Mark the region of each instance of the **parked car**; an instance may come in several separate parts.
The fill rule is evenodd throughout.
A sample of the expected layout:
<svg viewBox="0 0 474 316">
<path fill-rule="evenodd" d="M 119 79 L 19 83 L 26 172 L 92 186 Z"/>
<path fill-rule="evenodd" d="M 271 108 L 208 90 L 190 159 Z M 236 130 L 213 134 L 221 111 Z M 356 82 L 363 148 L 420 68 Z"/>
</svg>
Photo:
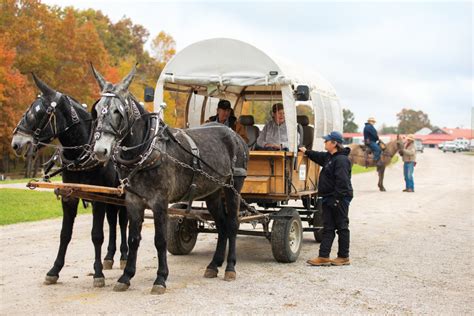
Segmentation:
<svg viewBox="0 0 474 316">
<path fill-rule="evenodd" d="M 419 152 L 423 153 L 424 149 L 424 145 L 423 145 L 421 140 L 420 139 L 416 139 L 415 142 L 415 147 L 417 152 Z"/>
<path fill-rule="evenodd" d="M 455 141 L 455 142 L 462 151 L 467 151 L 469 150 L 470 140 L 462 138 L 457 138 Z"/>
<path fill-rule="evenodd" d="M 454 152 L 452 153 L 460 152 L 462 149 L 453 141 L 448 141 L 450 142 L 445 142 L 442 149 L 444 153 L 448 152 Z"/>
</svg>

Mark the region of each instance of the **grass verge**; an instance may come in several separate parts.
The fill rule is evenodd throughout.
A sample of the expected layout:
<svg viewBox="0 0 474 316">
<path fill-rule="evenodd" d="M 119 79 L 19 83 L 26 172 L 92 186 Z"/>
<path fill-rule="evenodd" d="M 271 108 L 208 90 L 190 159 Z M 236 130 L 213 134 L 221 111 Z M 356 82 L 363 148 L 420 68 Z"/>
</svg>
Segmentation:
<svg viewBox="0 0 474 316">
<path fill-rule="evenodd" d="M 23 222 L 27 222 L 60 217 L 62 216 L 62 208 L 60 200 L 57 200 L 53 192 L 39 191 L 35 191 L 20 189 L 0 189 L 0 225 L 5 225 Z M 82 214 L 91 213 L 91 207 L 84 209 L 81 201 L 78 208 L 78 214 Z"/>
<path fill-rule="evenodd" d="M 23 183 L 27 183 L 34 178 L 20 178 L 22 179 L 16 179 L 0 181 L 0 184 L 8 184 Z M 50 181 L 54 182 L 55 181 L 62 181 L 62 176 L 58 175 L 50 179 Z M 35 179 L 39 180 L 43 179 L 40 177 L 39 178 L 35 178 Z"/>
</svg>

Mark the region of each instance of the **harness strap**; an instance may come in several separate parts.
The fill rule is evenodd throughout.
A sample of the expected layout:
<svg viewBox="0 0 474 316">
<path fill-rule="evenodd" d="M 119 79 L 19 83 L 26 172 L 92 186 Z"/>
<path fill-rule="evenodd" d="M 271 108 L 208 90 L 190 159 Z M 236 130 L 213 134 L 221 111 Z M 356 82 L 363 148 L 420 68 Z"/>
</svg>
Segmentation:
<svg viewBox="0 0 474 316">
<path fill-rule="evenodd" d="M 196 144 L 192 138 L 183 130 L 179 130 L 179 134 L 183 135 L 186 140 L 190 146 L 191 147 L 191 151 L 193 155 L 193 167 L 197 169 L 200 169 L 200 162 L 199 164 L 200 159 L 199 150 Z"/>
<path fill-rule="evenodd" d="M 193 169 L 196 170 L 200 170 L 201 168 L 200 163 L 200 159 L 199 150 L 196 144 L 192 138 L 183 130 L 178 130 L 178 133 L 184 136 L 184 137 L 190 146 L 193 158 Z M 191 184 L 189 188 L 188 193 L 181 199 L 183 200 L 187 199 L 188 201 L 186 213 L 189 213 L 191 209 L 192 203 L 194 199 L 197 186 L 195 183 L 195 177 L 196 173 L 194 170 L 193 173 Z"/>
</svg>

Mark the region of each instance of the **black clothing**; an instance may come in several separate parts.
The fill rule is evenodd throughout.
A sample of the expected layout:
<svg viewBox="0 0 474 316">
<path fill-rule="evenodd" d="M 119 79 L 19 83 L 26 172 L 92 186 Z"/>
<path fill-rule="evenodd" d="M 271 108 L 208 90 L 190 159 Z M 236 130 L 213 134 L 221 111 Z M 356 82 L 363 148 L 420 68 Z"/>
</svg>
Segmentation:
<svg viewBox="0 0 474 316">
<path fill-rule="evenodd" d="M 229 116 L 228 121 L 228 127 L 235 131 L 235 125 L 237 121 L 237 118 L 234 116 Z M 218 122 L 218 117 L 219 116 L 215 115 L 208 118 L 209 122 Z"/>
<path fill-rule="evenodd" d="M 319 257 L 329 258 L 333 241 L 335 237 L 335 232 L 337 229 L 338 239 L 338 247 L 339 245 L 337 256 L 343 258 L 348 258 L 349 256 L 350 235 L 348 214 L 349 210 L 349 205 L 352 198 L 349 197 L 343 198 L 338 204 L 333 196 L 328 198 L 323 198 L 323 202 L 322 206 L 323 210 L 322 214 L 323 226 L 323 231 L 321 245 L 320 243 Z"/>
<path fill-rule="evenodd" d="M 364 137 L 364 142 L 368 144 L 368 143 L 373 142 L 377 142 L 379 139 L 378 134 L 376 130 L 373 125 L 369 123 L 365 123 L 365 126 L 363 131 Z"/>
<path fill-rule="evenodd" d="M 323 167 L 320 173 L 318 185 L 318 193 L 322 198 L 322 207 L 323 229 L 322 239 L 319 252 L 319 257 L 329 258 L 336 231 L 339 237 L 338 242 L 339 246 L 338 257 L 345 258 L 349 258 L 349 247 L 350 241 L 349 220 L 348 216 L 349 206 L 353 196 L 353 191 L 351 183 L 351 173 L 352 165 L 348 157 L 351 148 L 346 148 L 331 155 L 329 152 L 307 151 L 305 153 L 310 159 Z"/>
<path fill-rule="evenodd" d="M 353 197 L 353 191 L 351 183 L 351 171 L 352 167 L 348 155 L 350 152 L 350 148 L 344 148 L 343 150 L 332 155 L 327 152 L 322 152 L 307 150 L 305 153 L 310 159 L 323 167 L 320 173 L 318 185 L 318 192 L 321 197 L 328 197 L 332 196 L 339 200 L 340 200 L 344 197 Z"/>
</svg>

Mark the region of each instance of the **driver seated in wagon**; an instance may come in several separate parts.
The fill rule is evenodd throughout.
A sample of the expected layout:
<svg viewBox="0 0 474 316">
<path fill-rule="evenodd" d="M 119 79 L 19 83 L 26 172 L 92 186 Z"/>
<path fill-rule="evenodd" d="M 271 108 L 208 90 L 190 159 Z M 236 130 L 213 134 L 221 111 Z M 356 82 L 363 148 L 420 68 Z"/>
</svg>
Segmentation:
<svg viewBox="0 0 474 316">
<path fill-rule="evenodd" d="M 248 140 L 247 132 L 244 126 L 238 122 L 237 118 L 233 114 L 230 102 L 227 100 L 220 100 L 218 103 L 216 115 L 210 117 L 206 122 L 217 122 L 223 124 L 227 126 L 233 130 L 248 144 L 249 138 Z"/>
<path fill-rule="evenodd" d="M 275 103 L 272 107 L 272 120 L 266 123 L 264 127 L 257 140 L 256 150 L 283 150 L 288 151 L 289 145 L 288 141 L 287 128 L 285 122 L 285 114 L 284 109 L 282 103 Z"/>
</svg>

